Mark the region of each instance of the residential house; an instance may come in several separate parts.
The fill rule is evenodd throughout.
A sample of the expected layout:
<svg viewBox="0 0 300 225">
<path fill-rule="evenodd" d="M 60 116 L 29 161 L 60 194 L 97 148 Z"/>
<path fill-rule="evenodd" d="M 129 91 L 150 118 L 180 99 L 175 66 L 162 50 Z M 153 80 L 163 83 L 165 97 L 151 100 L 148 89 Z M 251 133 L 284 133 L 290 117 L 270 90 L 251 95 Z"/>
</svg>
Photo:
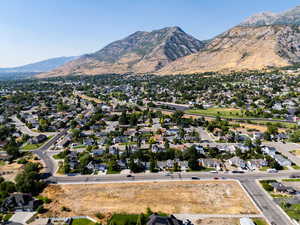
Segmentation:
<svg viewBox="0 0 300 225">
<path fill-rule="evenodd" d="M 268 164 L 266 160 L 262 159 L 251 159 L 253 160 L 248 160 L 247 162 L 247 166 L 249 169 L 250 170 L 254 170 L 259 169 L 259 168 L 268 166 Z"/>
<path fill-rule="evenodd" d="M 44 142 L 46 139 L 47 141 L 47 136 L 42 134 L 39 135 L 30 139 L 29 142 L 32 144 L 38 144 Z"/>
<path fill-rule="evenodd" d="M 229 160 L 228 158 L 228 162 L 231 166 L 235 166 L 242 169 L 246 169 L 246 162 L 240 158 L 236 156 L 231 158 Z"/>
<path fill-rule="evenodd" d="M 270 147 L 266 146 L 262 148 L 262 152 L 272 157 L 274 157 L 276 154 L 276 149 L 274 147 Z"/>
<path fill-rule="evenodd" d="M 40 201 L 33 199 L 31 195 L 29 194 L 16 193 L 11 195 L 5 199 L 0 208 L 0 211 L 3 212 L 17 211 L 26 212 L 32 212 L 37 208 L 40 203 Z"/>
<path fill-rule="evenodd" d="M 212 159 L 208 158 L 209 159 L 203 158 L 205 159 L 199 159 L 198 162 L 199 160 L 199 165 L 200 165 L 207 168 L 215 168 L 217 170 L 221 170 L 222 166 L 223 168 L 223 164 L 220 160 L 216 159 Z"/>
<path fill-rule="evenodd" d="M 276 154 L 274 157 L 274 158 L 280 165 L 284 167 L 289 166 L 293 165 L 291 164 L 293 163 L 289 160 L 283 157 L 282 155 Z"/>
<path fill-rule="evenodd" d="M 169 216 L 160 216 L 156 214 L 152 214 L 149 218 L 149 222 L 148 220 L 147 225 L 183 225 L 183 222 L 180 220 L 179 220 L 174 216 L 173 215 Z"/>
</svg>

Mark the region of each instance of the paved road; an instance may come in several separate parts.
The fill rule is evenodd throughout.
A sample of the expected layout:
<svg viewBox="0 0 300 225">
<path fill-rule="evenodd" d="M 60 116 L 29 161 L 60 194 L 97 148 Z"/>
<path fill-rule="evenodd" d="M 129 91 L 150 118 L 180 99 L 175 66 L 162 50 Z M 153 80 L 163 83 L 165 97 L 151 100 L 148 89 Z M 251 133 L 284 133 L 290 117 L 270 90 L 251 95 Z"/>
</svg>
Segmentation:
<svg viewBox="0 0 300 225">
<path fill-rule="evenodd" d="M 66 135 L 67 131 L 65 130 L 61 132 L 54 137 L 44 145 L 42 146 L 38 149 L 34 151 L 33 152 L 38 155 L 40 159 L 44 162 L 46 171 L 46 173 L 49 173 L 49 175 L 53 175 L 55 173 L 56 169 L 56 164 L 47 153 L 46 151 L 59 139 L 63 136 Z"/>
<path fill-rule="evenodd" d="M 270 222 L 274 222 L 278 225 L 294 225 L 294 224 L 285 213 L 283 213 L 277 204 L 269 197 L 267 193 L 266 193 L 257 185 L 255 181 L 251 180 L 242 180 L 241 183 L 255 202 L 257 205 L 261 210 L 265 216 L 269 221 Z"/>
<path fill-rule="evenodd" d="M 25 125 L 27 124 L 25 124 L 16 117 L 16 115 L 13 115 L 11 118 L 13 121 L 17 129 L 23 133 L 24 134 L 26 134 L 30 136 L 34 136 L 34 137 L 39 135 L 41 134 L 45 134 L 43 135 L 50 136 L 55 135 L 58 133 L 52 132 L 48 132 L 44 133 L 38 132 L 34 132 Z"/>
<path fill-rule="evenodd" d="M 215 141 L 212 137 L 203 127 L 199 127 L 198 129 L 197 127 L 197 131 L 200 135 L 201 140 L 207 140 L 211 142 L 214 142 Z"/>
</svg>

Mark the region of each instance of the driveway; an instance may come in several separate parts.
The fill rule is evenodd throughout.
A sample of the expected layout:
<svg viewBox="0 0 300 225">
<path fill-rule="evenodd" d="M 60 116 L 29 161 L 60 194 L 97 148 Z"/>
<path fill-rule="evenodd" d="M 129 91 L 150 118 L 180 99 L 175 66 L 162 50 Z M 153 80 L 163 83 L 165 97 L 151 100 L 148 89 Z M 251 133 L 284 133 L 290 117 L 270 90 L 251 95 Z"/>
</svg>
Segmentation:
<svg viewBox="0 0 300 225">
<path fill-rule="evenodd" d="M 30 218 L 32 218 L 35 213 L 36 212 L 16 212 L 10 219 L 9 221 L 11 222 L 23 224 L 27 224 L 26 223 Z"/>
</svg>

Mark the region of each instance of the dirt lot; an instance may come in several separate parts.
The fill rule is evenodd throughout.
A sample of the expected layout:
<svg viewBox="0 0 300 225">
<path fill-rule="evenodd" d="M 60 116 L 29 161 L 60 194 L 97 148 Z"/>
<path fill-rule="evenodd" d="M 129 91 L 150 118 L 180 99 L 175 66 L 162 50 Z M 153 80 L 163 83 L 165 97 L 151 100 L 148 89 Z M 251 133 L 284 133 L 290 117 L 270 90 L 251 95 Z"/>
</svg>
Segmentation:
<svg viewBox="0 0 300 225">
<path fill-rule="evenodd" d="M 22 171 L 22 169 L 23 165 L 15 163 L 7 164 L 5 163 L 0 165 L 0 176 L 1 176 L 6 180 L 13 181 L 18 173 Z"/>
<path fill-rule="evenodd" d="M 240 225 L 239 219 L 237 218 L 204 218 L 206 219 L 201 219 L 197 221 L 196 221 L 195 225 Z"/>
<path fill-rule="evenodd" d="M 107 215 L 114 212 L 137 213 L 145 212 L 148 207 L 154 212 L 175 213 L 212 214 L 253 214 L 258 213 L 255 207 L 238 184 L 233 181 L 185 181 L 181 182 L 155 182 L 133 183 L 98 184 L 66 185 L 51 185 L 46 188 L 42 195 L 54 200 L 46 207 L 50 210 L 43 216 L 63 216 L 88 215 L 93 216 L 97 211 Z M 70 208 L 72 212 L 66 212 L 61 210 L 63 206 Z"/>
</svg>

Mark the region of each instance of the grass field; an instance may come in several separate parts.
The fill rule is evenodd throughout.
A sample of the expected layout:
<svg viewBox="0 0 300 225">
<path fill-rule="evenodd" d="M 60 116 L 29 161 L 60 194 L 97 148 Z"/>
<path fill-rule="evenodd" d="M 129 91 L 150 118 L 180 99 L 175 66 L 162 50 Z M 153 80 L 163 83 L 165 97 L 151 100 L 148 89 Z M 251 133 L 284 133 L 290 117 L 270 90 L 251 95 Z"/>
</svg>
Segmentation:
<svg viewBox="0 0 300 225">
<path fill-rule="evenodd" d="M 79 218 L 81 219 L 73 219 L 71 225 L 95 225 L 95 223 L 88 219 L 84 218 Z"/>
<path fill-rule="evenodd" d="M 27 144 L 24 146 L 23 146 L 21 150 L 25 150 L 27 151 L 34 150 L 39 148 L 43 145 L 54 136 L 49 136 L 43 143 L 35 144 Z"/>
<path fill-rule="evenodd" d="M 179 213 L 210 214 L 215 214 L 216 212 L 220 214 L 254 214 L 258 213 L 256 208 L 237 182 L 233 181 L 175 181 L 173 182 L 146 182 L 99 184 L 49 185 L 41 195 L 49 198 L 53 201 L 45 207 L 49 210 L 43 216 L 58 217 L 78 216 L 85 215 L 92 216 L 99 212 L 107 216 L 116 213 L 137 214 L 146 212 L 148 207 L 154 212 L 163 212 L 169 214 Z M 62 206 L 70 207 L 71 212 L 61 211 Z"/>
<path fill-rule="evenodd" d="M 193 109 L 185 111 L 186 113 L 190 113 L 203 115 L 210 116 L 218 116 L 226 118 L 252 118 L 242 115 L 242 113 L 240 109 L 230 108 L 210 108 L 208 109 L 201 109 L 193 110 Z"/>
</svg>

